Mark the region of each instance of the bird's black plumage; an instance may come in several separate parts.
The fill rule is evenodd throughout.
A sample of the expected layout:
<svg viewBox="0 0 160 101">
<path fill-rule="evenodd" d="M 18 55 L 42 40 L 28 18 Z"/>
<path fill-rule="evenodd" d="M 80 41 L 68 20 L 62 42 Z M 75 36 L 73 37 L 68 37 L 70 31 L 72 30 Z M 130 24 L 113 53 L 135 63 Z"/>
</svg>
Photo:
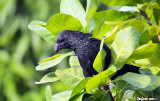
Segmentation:
<svg viewBox="0 0 160 101">
<path fill-rule="evenodd" d="M 56 52 L 62 49 L 72 49 L 76 54 L 79 60 L 80 64 L 83 69 L 83 73 L 85 77 L 90 77 L 97 74 L 97 71 L 93 68 L 93 64 L 96 57 L 100 49 L 100 47 L 101 41 L 97 39 L 93 38 L 90 38 L 92 35 L 88 33 L 84 33 L 76 31 L 66 30 L 61 32 L 60 32 L 56 39 L 55 46 L 54 44 L 54 49 Z M 122 75 L 128 72 L 132 72 L 139 73 L 139 68 L 134 66 L 126 65 L 120 70 L 118 71 L 117 72 L 114 76 L 111 77 L 112 80 L 116 78 L 117 76 Z M 105 43 L 103 46 L 103 49 L 107 52 L 107 56 L 105 58 L 105 64 L 104 69 L 105 71 L 108 67 L 111 60 L 111 51 Z"/>
</svg>

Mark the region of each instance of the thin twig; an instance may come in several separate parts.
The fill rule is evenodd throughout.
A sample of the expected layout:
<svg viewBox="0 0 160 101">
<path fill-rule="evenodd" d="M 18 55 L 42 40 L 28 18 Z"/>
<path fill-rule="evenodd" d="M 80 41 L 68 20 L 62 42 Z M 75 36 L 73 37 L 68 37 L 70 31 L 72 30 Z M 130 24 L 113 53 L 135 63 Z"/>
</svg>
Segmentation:
<svg viewBox="0 0 160 101">
<path fill-rule="evenodd" d="M 140 12 L 145 18 L 148 22 L 148 23 L 151 27 L 153 25 L 151 21 L 144 10 L 143 9 L 139 9 Z"/>
<path fill-rule="evenodd" d="M 110 91 L 109 84 L 107 85 L 103 85 L 104 89 L 109 95 L 111 99 L 111 101 L 115 101 L 113 95 L 112 97 L 112 92 Z"/>
<path fill-rule="evenodd" d="M 148 23 L 151 27 L 153 25 L 150 19 L 147 15 L 145 11 L 143 9 L 139 9 L 140 12 L 145 18 L 148 22 Z M 160 41 L 160 32 L 157 36 Z"/>
</svg>

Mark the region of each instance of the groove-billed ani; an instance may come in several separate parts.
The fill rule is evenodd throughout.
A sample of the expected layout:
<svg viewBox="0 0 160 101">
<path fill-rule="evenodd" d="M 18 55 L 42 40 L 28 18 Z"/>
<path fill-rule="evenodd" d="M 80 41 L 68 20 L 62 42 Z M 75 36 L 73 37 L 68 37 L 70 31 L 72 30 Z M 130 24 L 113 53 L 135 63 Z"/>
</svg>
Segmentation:
<svg viewBox="0 0 160 101">
<path fill-rule="evenodd" d="M 83 73 L 85 77 L 90 77 L 99 73 L 93 68 L 93 64 L 96 57 L 99 51 L 101 42 L 100 40 L 94 38 L 90 38 L 92 35 L 88 33 L 84 33 L 76 31 L 66 30 L 61 32 L 60 32 L 56 39 L 56 41 L 54 47 L 55 52 L 57 52 L 62 49 L 72 49 L 74 51 L 78 58 L 81 66 L 83 69 Z M 117 72 L 113 77 L 112 75 L 111 80 L 115 79 L 117 76 L 122 75 L 128 72 L 140 73 L 139 72 L 139 68 L 134 66 L 126 65 L 122 68 L 122 69 L 117 71 Z M 103 46 L 103 49 L 107 52 L 107 56 L 105 58 L 105 64 L 104 69 L 105 71 L 108 67 L 111 60 L 111 51 L 105 43 Z"/>
</svg>

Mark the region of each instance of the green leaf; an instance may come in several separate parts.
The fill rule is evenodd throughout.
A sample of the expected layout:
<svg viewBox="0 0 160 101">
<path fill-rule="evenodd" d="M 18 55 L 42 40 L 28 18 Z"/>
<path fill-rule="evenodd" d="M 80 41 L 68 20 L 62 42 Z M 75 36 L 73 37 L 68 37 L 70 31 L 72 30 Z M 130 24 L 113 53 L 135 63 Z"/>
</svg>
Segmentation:
<svg viewBox="0 0 160 101">
<path fill-rule="evenodd" d="M 149 76 L 145 75 L 138 74 L 129 72 L 125 74 L 124 75 L 117 78 L 116 80 L 123 80 L 136 87 L 140 88 L 144 88 L 150 85 L 151 84 L 151 80 Z"/>
<path fill-rule="evenodd" d="M 65 58 L 73 54 L 75 52 L 70 52 L 65 54 L 61 54 L 61 56 L 57 57 L 57 55 L 55 55 L 55 57 L 56 57 L 58 58 L 53 58 L 53 59 L 42 63 L 37 66 L 36 67 L 37 72 L 38 71 L 47 69 L 56 65 L 59 63 Z M 48 58 L 47 57 L 47 59 L 48 59 Z M 54 56 L 53 56 L 53 57 L 54 57 Z"/>
<path fill-rule="evenodd" d="M 137 46 L 139 41 L 139 35 L 137 31 L 134 27 L 128 27 L 118 32 L 116 36 L 114 41 L 111 46 L 111 63 L 117 67 L 118 69 L 118 70 L 122 68 L 125 63 L 128 57 L 130 56 Z"/>
<path fill-rule="evenodd" d="M 147 98 L 148 101 L 148 96 L 150 95 L 146 93 L 148 92 L 144 91 L 136 90 L 138 91 L 134 91 L 134 95 L 133 96 L 135 100 L 137 99 L 138 101 L 137 97 L 141 98 L 144 97 L 142 98 Z M 132 97 L 132 99 L 133 99 L 133 98 Z"/>
<path fill-rule="evenodd" d="M 128 27 L 131 26 L 136 28 L 139 33 L 142 33 L 144 30 L 145 25 L 144 27 L 144 21 L 138 18 L 133 18 L 128 20 L 122 21 L 105 21 L 105 24 L 108 25 L 113 25 L 111 26 L 115 25 L 119 25 L 119 27 L 125 25 L 127 25 L 124 27 Z"/>
<path fill-rule="evenodd" d="M 95 99 L 91 96 L 87 96 L 87 97 L 82 100 L 84 101 L 95 101 Z"/>
<path fill-rule="evenodd" d="M 86 14 L 86 19 L 88 20 L 93 17 L 97 9 L 97 0 L 87 0 L 87 5 L 86 12 L 87 16 Z"/>
<path fill-rule="evenodd" d="M 54 72 L 52 72 L 47 74 L 38 82 L 34 82 L 37 84 L 41 84 L 50 82 L 54 82 L 59 80 L 56 76 Z"/>
<path fill-rule="evenodd" d="M 115 86 L 115 83 L 111 82 L 110 85 L 110 91 L 112 92 L 112 96 L 116 96 L 116 92 L 117 84 Z"/>
<path fill-rule="evenodd" d="M 119 81 L 116 81 L 116 88 L 115 86 L 116 90 L 116 100 L 121 101 L 125 92 L 125 90 L 128 86 L 129 84 L 125 81 L 121 80 L 117 80 Z"/>
<path fill-rule="evenodd" d="M 136 1 L 140 4 L 147 3 L 151 2 L 151 0 L 138 0 Z"/>
<path fill-rule="evenodd" d="M 128 20 L 127 28 L 129 26 L 131 26 L 137 29 L 138 33 L 142 33 L 144 30 L 145 25 L 144 27 L 144 21 L 140 19 L 134 18 L 135 19 Z"/>
<path fill-rule="evenodd" d="M 98 88 L 98 87 L 95 88 L 90 90 L 85 93 L 90 94 L 92 95 L 96 93 L 96 91 L 100 90 Z"/>
<path fill-rule="evenodd" d="M 79 0 L 62 0 L 61 3 L 60 8 L 60 12 L 66 14 L 70 15 L 78 19 L 84 27 L 86 26 L 85 15 L 86 17 L 85 11 L 82 5 Z"/>
<path fill-rule="evenodd" d="M 153 9 L 153 14 L 155 18 L 157 25 L 160 25 L 160 15 L 159 17 L 160 13 L 160 9 Z M 157 1 L 158 1 L 159 0 L 157 0 Z"/>
<path fill-rule="evenodd" d="M 153 73 L 151 74 L 157 75 L 160 71 L 160 67 L 150 66 L 152 67 L 146 67 Z"/>
<path fill-rule="evenodd" d="M 73 88 L 82 80 L 83 80 L 84 76 L 83 75 L 82 68 L 70 68 L 61 70 L 60 69 L 56 70 L 55 74 L 56 74 L 59 79 L 67 85 L 68 85 Z"/>
<path fill-rule="evenodd" d="M 160 47 L 159 45 L 155 43 L 156 44 L 146 44 L 141 46 L 134 51 L 131 56 L 127 59 L 127 63 L 129 64 L 136 60 L 148 58 L 152 57 L 152 54 L 153 56 L 158 48 L 159 47 Z"/>
<path fill-rule="evenodd" d="M 105 58 L 106 54 L 105 50 L 103 50 L 103 48 L 104 40 L 102 40 L 100 45 L 100 49 L 95 59 L 93 64 L 93 68 L 98 72 L 104 71 L 103 70 L 103 63 L 102 63 Z"/>
<path fill-rule="evenodd" d="M 150 26 L 148 29 L 150 35 L 158 35 L 160 32 L 160 27 L 158 26 Z"/>
<path fill-rule="evenodd" d="M 28 26 L 28 28 L 36 32 L 43 38 L 47 41 L 51 43 L 52 44 L 54 44 L 56 37 L 49 32 L 46 28 L 46 23 L 41 21 L 32 21 Z"/>
<path fill-rule="evenodd" d="M 69 63 L 71 67 L 79 67 L 80 65 L 79 61 L 77 56 L 71 56 L 69 60 Z"/>
<path fill-rule="evenodd" d="M 160 44 L 159 47 L 155 50 L 155 54 L 153 54 L 151 58 L 149 58 L 150 63 L 155 66 L 160 67 Z"/>
<path fill-rule="evenodd" d="M 116 35 L 119 30 L 118 27 L 119 29 L 118 25 L 112 29 L 109 33 L 107 33 L 104 39 L 104 43 L 108 45 L 109 44 L 111 44 L 113 42 Z"/>
<path fill-rule="evenodd" d="M 68 101 L 68 100 L 70 96 L 72 91 L 63 91 L 65 92 L 58 93 L 52 96 L 52 100 L 55 101 Z"/>
<path fill-rule="evenodd" d="M 122 101 L 135 101 L 134 96 L 133 98 L 134 92 L 135 91 L 128 90 L 126 91 L 125 92 L 122 98 Z"/>
<path fill-rule="evenodd" d="M 61 54 L 57 54 L 53 56 L 45 59 L 39 62 L 38 64 L 42 64 L 41 63 L 49 61 L 57 58 L 63 55 Z"/>
<path fill-rule="evenodd" d="M 134 16 L 134 14 L 129 12 L 123 12 L 112 10 L 105 10 L 107 11 L 102 11 L 95 13 L 94 17 L 96 25 L 93 31 L 94 31 L 94 36 L 97 36 L 97 32 L 99 37 L 100 36 L 103 37 L 107 32 L 111 30 L 114 26 L 108 25 L 107 26 L 106 22 L 120 22 L 125 21 L 130 17 Z M 99 27 L 101 23 L 101 27 L 99 29 Z M 104 21 L 101 20 L 104 19 Z"/>
<path fill-rule="evenodd" d="M 137 87 L 136 87 L 132 84 L 128 82 L 129 83 L 128 85 L 126 81 L 126 84 L 121 84 L 126 86 L 125 87 L 124 89 L 129 89 L 139 91 L 152 91 L 156 89 L 156 88 L 160 86 L 160 76 L 156 76 L 152 75 L 148 74 L 150 75 L 144 75 L 142 76 L 147 76 L 147 79 L 142 78 L 142 79 L 136 77 L 138 76 L 133 77 L 136 78 L 137 78 L 137 82 L 140 82 L 138 81 L 142 82 L 142 81 L 146 84 L 150 84 L 148 86 L 144 87 L 144 88 L 139 86 Z M 148 81 L 148 76 L 150 79 L 150 81 Z M 122 87 L 118 87 L 116 88 L 120 88 Z M 135 75 L 132 75 L 133 73 L 131 75 L 133 76 Z M 141 75 L 139 74 L 138 74 L 136 75 Z M 118 84 L 117 81 L 116 84 Z"/>
<path fill-rule="evenodd" d="M 92 32 L 95 27 L 96 23 L 93 17 L 88 21 L 90 22 L 87 22 L 87 25 L 90 25 L 88 26 L 89 28 L 89 30 L 87 29 L 91 34 Z M 88 23 L 89 23 L 90 24 L 88 24 Z"/>
<path fill-rule="evenodd" d="M 150 2 L 150 6 L 156 9 L 160 9 L 160 5 L 156 2 L 152 2 L 151 4 Z"/>
<path fill-rule="evenodd" d="M 140 66 L 145 66 L 150 65 L 150 63 L 148 59 L 138 59 L 140 60 L 135 60 L 134 63 L 139 66 L 142 67 Z"/>
<path fill-rule="evenodd" d="M 148 5 L 147 4 L 146 9 L 145 11 L 147 15 L 150 19 L 153 25 L 157 25 L 155 18 L 153 14 L 154 7 L 150 6 L 152 5 Z M 148 27 L 151 25 L 147 24 Z M 150 4 L 149 2 L 148 4 Z M 148 28 L 147 27 L 147 29 L 148 29 Z"/>
<path fill-rule="evenodd" d="M 57 36 L 61 31 L 65 30 L 80 31 L 84 32 L 84 29 L 82 25 L 78 19 L 73 17 L 70 15 L 60 13 L 58 14 L 57 14 L 51 17 L 47 22 L 46 26 L 47 30 L 48 30 L 55 36 Z"/>
<path fill-rule="evenodd" d="M 108 76 L 109 76 L 114 73 L 116 72 L 116 67 L 114 65 L 110 65 L 108 69 L 100 73 L 93 77 L 87 82 L 86 87 L 86 91 L 88 91 L 96 87 L 101 84 L 104 84 L 108 82 L 109 78 Z"/>
<path fill-rule="evenodd" d="M 140 38 L 139 43 L 141 45 L 149 43 L 147 42 L 153 39 L 153 36 L 149 34 L 148 30 L 145 30 L 144 32 L 140 34 Z"/>
<path fill-rule="evenodd" d="M 147 87 L 139 89 L 140 90 L 154 90 L 158 87 L 160 86 L 160 76 L 148 75 L 144 75 L 150 77 L 151 81 L 149 85 Z M 146 81 L 147 84 L 149 81 Z M 140 82 L 142 80 L 141 78 Z"/>
<path fill-rule="evenodd" d="M 110 96 L 108 93 L 103 93 L 100 97 L 95 100 L 97 101 L 111 101 Z"/>
<path fill-rule="evenodd" d="M 82 101 L 83 96 L 85 93 L 86 92 L 82 92 L 78 94 L 77 95 L 70 99 L 68 100 L 71 101 Z"/>
<path fill-rule="evenodd" d="M 89 29 L 87 29 L 90 33 L 92 31 L 95 26 L 95 22 L 93 17 L 96 12 L 97 8 L 97 0 L 87 0 L 87 4 L 86 13 L 86 18 L 85 18 L 87 22 L 87 28 Z"/>
<path fill-rule="evenodd" d="M 96 99 L 99 98 L 104 94 L 102 93 L 106 93 L 104 92 L 103 92 L 97 88 L 93 89 L 94 91 L 95 89 L 97 90 L 93 92 L 95 93 L 91 93 L 92 94 L 92 98 Z M 90 94 L 90 93 L 86 92 L 89 94 Z M 89 90 L 89 92 L 90 92 L 90 91 Z M 97 101 L 98 100 L 96 100 L 96 101 Z"/>
<path fill-rule="evenodd" d="M 85 88 L 86 84 L 90 78 L 89 76 L 88 78 L 84 78 L 74 89 L 72 92 L 71 97 L 70 95 L 70 99 L 81 92 L 84 88 Z"/>
<path fill-rule="evenodd" d="M 50 86 L 48 85 L 46 88 L 46 101 L 52 101 L 52 95 Z"/>
<path fill-rule="evenodd" d="M 126 5 L 130 6 L 128 5 L 132 6 L 136 6 L 136 1 L 132 0 L 120 0 L 122 1 L 116 0 L 100 0 L 101 2 L 109 6 L 115 5 L 124 6 L 128 6 Z"/>
</svg>

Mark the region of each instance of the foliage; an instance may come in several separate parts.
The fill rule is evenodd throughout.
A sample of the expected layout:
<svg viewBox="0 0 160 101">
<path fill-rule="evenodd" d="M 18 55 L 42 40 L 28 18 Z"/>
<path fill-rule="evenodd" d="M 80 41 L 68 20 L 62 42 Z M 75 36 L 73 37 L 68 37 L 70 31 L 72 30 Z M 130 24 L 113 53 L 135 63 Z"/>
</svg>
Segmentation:
<svg viewBox="0 0 160 101">
<path fill-rule="evenodd" d="M 159 25 L 160 19 L 159 15 L 160 9 L 160 2 L 157 0 L 146 0 L 140 1 L 136 0 L 124 0 L 120 1 L 116 0 L 99 0 L 108 6 L 120 6 L 120 9 L 112 10 L 104 10 L 96 12 L 98 8 L 99 2 L 96 0 L 87 0 L 87 6 L 85 11 L 79 0 L 62 0 L 60 7 L 60 13 L 53 15 L 47 22 L 45 26 L 43 23 L 38 23 L 38 27 L 34 21 L 30 23 L 29 28 L 37 32 L 46 40 L 53 43 L 58 34 L 63 30 L 71 30 L 80 31 L 93 34 L 93 37 L 102 40 L 99 53 L 98 54 L 93 65 L 94 69 L 100 73 L 92 77 L 88 78 L 84 78 L 82 74 L 82 69 L 76 67 L 79 67 L 78 58 L 73 54 L 67 53 L 59 55 L 56 55 L 41 62 L 36 68 L 38 70 L 42 70 L 47 69 L 56 65 L 67 56 L 71 56 L 69 61 L 71 68 L 65 69 L 57 69 L 53 74 L 55 73 L 55 75 L 49 77 L 46 74 L 39 83 L 54 82 L 60 80 L 72 88 L 72 92 L 70 91 L 66 91 L 52 96 L 52 100 L 60 101 L 58 100 L 62 99 L 65 101 L 98 101 L 104 101 L 110 100 L 111 95 L 109 95 L 106 90 L 102 92 L 96 87 L 103 85 L 109 85 L 113 95 L 117 101 L 127 101 L 125 100 L 136 101 L 136 97 L 150 98 L 160 98 L 160 93 L 158 89 L 160 88 L 160 73 L 159 75 L 160 67 L 160 23 Z M 127 73 L 119 77 L 112 81 L 110 81 L 110 77 L 112 77 L 116 71 L 122 68 L 126 64 L 130 64 L 135 65 L 140 67 L 141 74 Z M 103 72 L 103 62 L 104 56 L 108 54 L 103 51 L 102 46 L 104 42 L 110 47 L 111 51 L 111 62 L 109 68 Z M 36 29 L 33 27 L 36 26 Z"/>
</svg>

